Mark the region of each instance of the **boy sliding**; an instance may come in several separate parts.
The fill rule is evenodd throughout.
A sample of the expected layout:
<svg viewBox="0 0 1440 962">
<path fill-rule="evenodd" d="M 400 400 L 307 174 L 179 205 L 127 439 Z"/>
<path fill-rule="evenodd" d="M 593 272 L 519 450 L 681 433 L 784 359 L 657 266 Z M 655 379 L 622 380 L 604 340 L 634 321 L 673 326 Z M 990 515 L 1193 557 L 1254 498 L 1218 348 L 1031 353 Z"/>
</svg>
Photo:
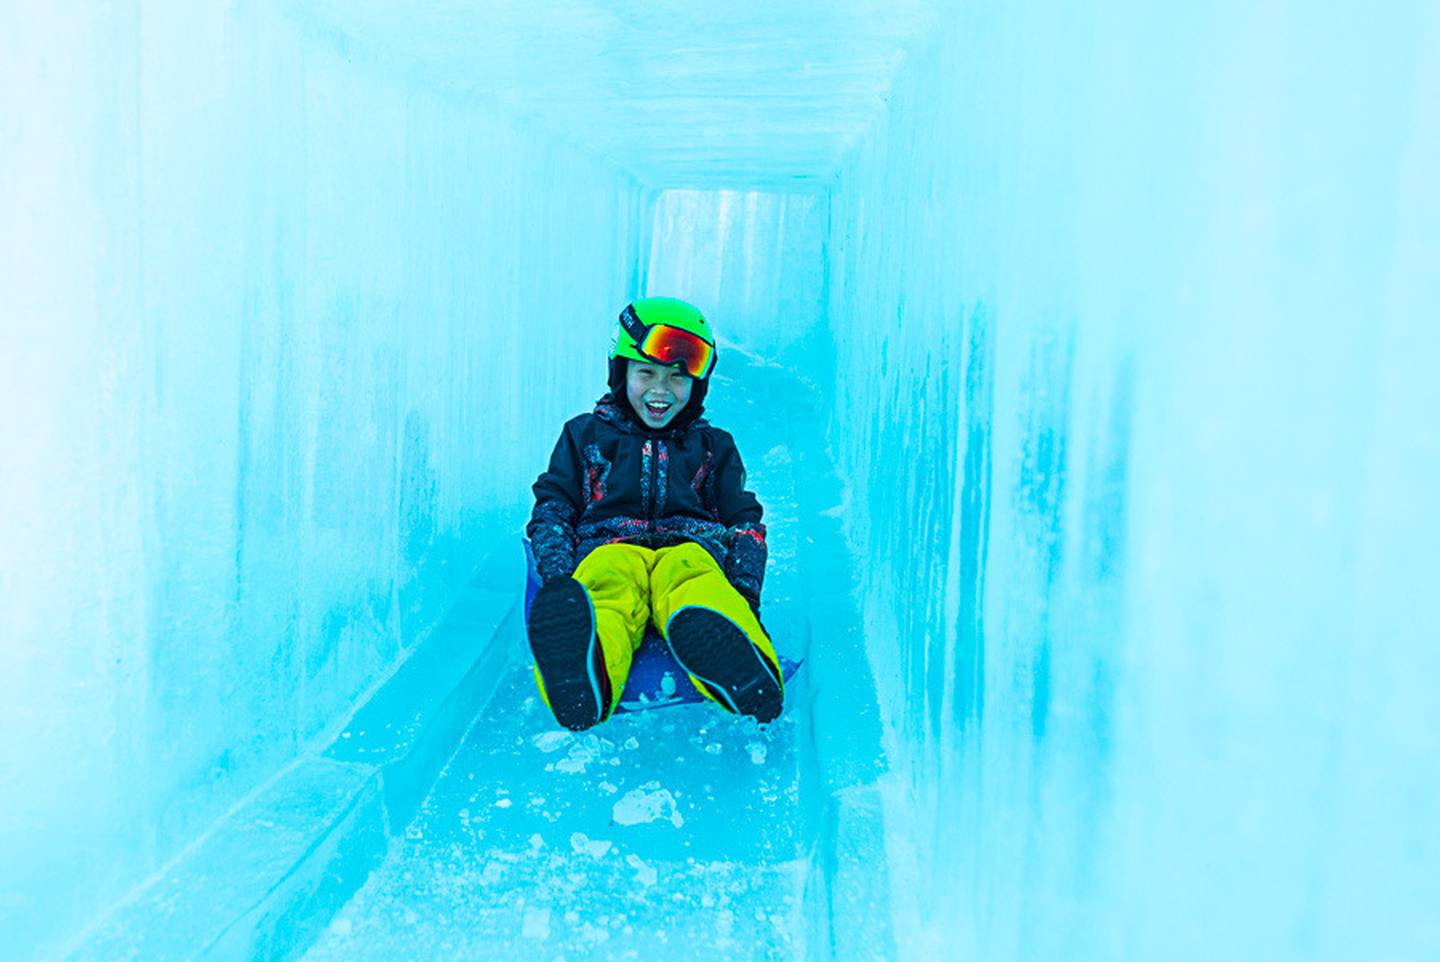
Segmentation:
<svg viewBox="0 0 1440 962">
<path fill-rule="evenodd" d="M 776 652 L 757 616 L 767 554 L 762 505 L 745 487 L 745 471 L 731 435 L 700 418 L 717 354 L 710 326 L 697 308 L 679 299 L 639 298 L 623 310 L 610 354 L 609 388 L 592 412 L 567 421 L 545 473 L 533 485 L 536 503 L 527 529 L 543 584 L 533 601 L 526 626 L 541 695 L 562 726 L 579 732 L 607 719 L 617 708 L 633 658 L 651 619 L 698 691 L 726 710 L 768 723 L 781 713 L 784 685 Z"/>
</svg>

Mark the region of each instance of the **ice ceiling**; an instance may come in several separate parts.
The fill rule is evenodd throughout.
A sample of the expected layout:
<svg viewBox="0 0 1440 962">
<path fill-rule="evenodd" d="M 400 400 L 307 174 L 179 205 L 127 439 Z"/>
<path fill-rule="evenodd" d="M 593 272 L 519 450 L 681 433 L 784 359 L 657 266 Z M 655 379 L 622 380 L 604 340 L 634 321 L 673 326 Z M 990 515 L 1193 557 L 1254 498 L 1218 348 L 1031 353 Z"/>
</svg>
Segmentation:
<svg viewBox="0 0 1440 962">
<path fill-rule="evenodd" d="M 763 0 L 707 5 L 675 0 L 547 3 L 513 0 L 480 3 L 451 0 L 403 7 L 374 0 L 301 0 L 294 12 L 316 31 L 330 34 L 353 57 L 378 58 L 464 97 L 495 98 L 519 114 L 629 170 L 646 183 L 661 187 L 772 187 L 794 191 L 825 184 L 846 153 L 885 108 L 887 94 L 910 49 L 923 42 L 936 14 L 933 5 L 915 0 L 852 0 L 777 4 Z"/>
</svg>

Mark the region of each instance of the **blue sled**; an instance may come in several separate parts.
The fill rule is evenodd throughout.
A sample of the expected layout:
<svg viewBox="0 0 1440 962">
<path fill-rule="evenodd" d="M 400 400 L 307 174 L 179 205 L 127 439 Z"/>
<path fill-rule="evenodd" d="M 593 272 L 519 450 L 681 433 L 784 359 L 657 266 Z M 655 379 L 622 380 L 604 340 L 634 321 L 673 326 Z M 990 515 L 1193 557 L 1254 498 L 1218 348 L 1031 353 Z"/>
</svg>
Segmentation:
<svg viewBox="0 0 1440 962">
<path fill-rule="evenodd" d="M 647 626 L 645 638 L 634 656 L 631 669 L 616 713 L 665 707 L 705 700 L 690 682 L 652 623 Z M 528 539 L 523 539 L 527 562 L 525 609 L 527 623 L 532 601 L 541 584 L 531 544 Z M 783 677 L 788 682 L 802 664 L 777 652 Z"/>
</svg>

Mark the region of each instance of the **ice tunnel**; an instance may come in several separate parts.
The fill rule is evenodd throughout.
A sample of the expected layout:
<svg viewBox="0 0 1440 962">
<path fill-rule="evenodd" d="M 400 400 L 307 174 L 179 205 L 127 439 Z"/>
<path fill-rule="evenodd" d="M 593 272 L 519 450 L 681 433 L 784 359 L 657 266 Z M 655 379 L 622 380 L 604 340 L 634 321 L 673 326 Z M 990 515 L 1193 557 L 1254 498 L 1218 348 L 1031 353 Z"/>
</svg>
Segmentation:
<svg viewBox="0 0 1440 962">
<path fill-rule="evenodd" d="M 1432 960 L 1440 957 L 1440 186 L 1440 9 L 1424 0 L 1332 3 L 695 0 L 255 0 L 8 3 L 0 13 L 0 952 L 5 960 L 651 960 L 693 955 L 749 960 Z M 699 704 L 626 713 L 580 736 L 557 728 L 535 696 L 521 610 L 529 492 L 564 422 L 596 401 L 616 312 L 643 293 L 677 295 L 704 306 L 720 337 L 708 416 L 734 434 L 770 530 L 763 614 L 781 652 L 801 661 L 780 719 L 764 727 Z"/>
</svg>

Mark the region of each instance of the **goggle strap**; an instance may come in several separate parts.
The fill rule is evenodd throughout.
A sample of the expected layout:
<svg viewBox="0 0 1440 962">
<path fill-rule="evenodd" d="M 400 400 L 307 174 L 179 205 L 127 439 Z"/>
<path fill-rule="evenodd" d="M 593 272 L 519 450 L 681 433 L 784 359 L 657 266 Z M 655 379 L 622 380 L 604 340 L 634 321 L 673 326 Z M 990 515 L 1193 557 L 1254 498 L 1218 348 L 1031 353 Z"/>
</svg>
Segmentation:
<svg viewBox="0 0 1440 962">
<path fill-rule="evenodd" d="M 637 346 L 643 343 L 650 327 L 642 322 L 632 306 L 627 306 L 620 316 L 620 322 L 622 326 Z"/>
</svg>

